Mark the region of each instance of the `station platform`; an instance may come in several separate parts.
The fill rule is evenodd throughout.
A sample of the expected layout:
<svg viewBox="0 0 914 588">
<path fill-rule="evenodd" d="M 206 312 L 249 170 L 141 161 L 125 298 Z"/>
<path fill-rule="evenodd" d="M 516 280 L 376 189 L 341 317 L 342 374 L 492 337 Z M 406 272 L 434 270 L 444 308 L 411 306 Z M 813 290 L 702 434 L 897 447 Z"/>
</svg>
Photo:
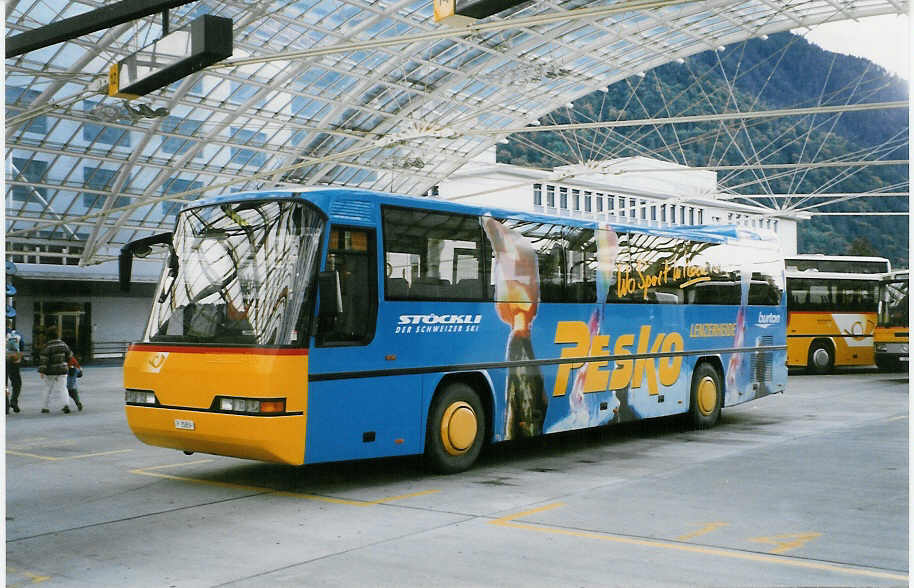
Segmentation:
<svg viewBox="0 0 914 588">
<path fill-rule="evenodd" d="M 190 455 L 138 443 L 124 419 L 121 367 L 91 365 L 80 382 L 84 412 L 40 414 L 43 391 L 35 370 L 25 370 L 20 412 L 6 417 L 6 584 L 17 587 L 39 582 L 46 586 L 465 586 L 682 586 L 906 585 L 908 581 L 908 375 L 857 370 L 826 376 L 790 375 L 787 393 L 724 410 L 718 427 L 705 431 L 689 430 L 680 419 L 663 419 L 489 447 L 471 471 L 446 477 L 426 473 L 419 458 L 388 459 L 296 468 L 201 454 Z"/>
</svg>

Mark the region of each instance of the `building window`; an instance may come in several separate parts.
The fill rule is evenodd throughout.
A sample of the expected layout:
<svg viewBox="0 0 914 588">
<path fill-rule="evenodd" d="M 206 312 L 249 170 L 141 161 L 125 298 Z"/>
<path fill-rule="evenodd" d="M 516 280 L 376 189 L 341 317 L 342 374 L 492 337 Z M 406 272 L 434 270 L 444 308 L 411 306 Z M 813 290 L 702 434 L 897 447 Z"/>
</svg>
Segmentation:
<svg viewBox="0 0 914 588">
<path fill-rule="evenodd" d="M 577 189 L 572 189 L 572 196 L 573 208 L 576 212 L 581 210 L 580 195 L 580 191 Z"/>
<path fill-rule="evenodd" d="M 203 185 L 203 181 L 193 181 L 175 178 L 165 184 L 162 189 L 163 194 L 176 194 L 191 190 L 200 189 Z M 176 215 L 181 209 L 185 202 L 179 201 L 168 201 L 162 202 L 162 212 L 164 216 Z M 200 194 L 192 195 L 190 199 L 196 199 Z"/>
<path fill-rule="evenodd" d="M 231 159 L 230 163 L 260 167 L 265 165 L 267 160 L 267 154 L 259 151 L 237 147 L 230 147 Z M 266 144 L 267 137 L 265 133 L 252 131 L 246 129 L 232 128 L 231 142 L 261 147 Z"/>
<path fill-rule="evenodd" d="M 568 210 L 568 189 L 565 187 L 560 187 L 560 208 Z"/>
<path fill-rule="evenodd" d="M 615 212 L 615 196 L 611 194 L 607 194 L 606 201 L 607 211 L 611 213 Z"/>
<path fill-rule="evenodd" d="M 641 199 L 640 204 L 640 218 L 643 220 L 647 220 L 647 201 Z"/>
<path fill-rule="evenodd" d="M 19 114 L 27 107 L 40 95 L 40 92 L 19 87 L 11 86 L 6 86 L 7 119 Z M 24 131 L 30 133 L 47 134 L 47 118 L 44 114 L 30 119 L 24 126 Z"/>
<path fill-rule="evenodd" d="M 45 177 L 48 167 L 48 162 L 38 160 L 13 157 L 12 162 L 14 166 L 13 175 L 14 180 L 31 184 L 41 183 L 45 181 Z M 47 188 L 28 185 L 24 186 L 20 185 L 12 185 L 12 200 L 22 202 L 40 202 L 47 197 Z"/>
<path fill-rule="evenodd" d="M 91 189 L 105 191 L 110 189 L 118 172 L 117 170 L 112 170 L 93 167 L 83 167 L 83 176 L 84 186 Z M 83 192 L 81 196 L 83 204 L 86 208 L 102 208 L 108 196 L 104 194 L 100 194 L 92 192 Z M 113 206 L 117 208 L 129 205 L 132 199 L 124 196 L 117 197 Z"/>
<path fill-rule="evenodd" d="M 192 148 L 196 142 L 191 139 L 202 126 L 203 122 L 198 120 L 188 119 L 184 119 L 172 116 L 167 116 L 160 125 L 163 132 L 181 135 L 188 135 L 187 139 L 176 137 L 163 137 L 161 148 L 164 152 L 174 154 L 181 154 L 185 153 Z M 202 150 L 198 150 L 194 155 L 195 158 L 203 156 Z"/>
<path fill-rule="evenodd" d="M 533 184 L 533 202 L 535 206 L 542 206 L 542 184 Z"/>
<path fill-rule="evenodd" d="M 547 206 L 551 208 L 555 208 L 555 187 L 552 185 L 547 185 Z"/>
<path fill-rule="evenodd" d="M 657 206 L 653 204 L 650 208 L 650 218 L 653 222 L 657 220 Z"/>
<path fill-rule="evenodd" d="M 603 213 L 603 198 L 602 194 L 598 193 L 595 196 L 596 207 L 596 211 L 599 213 Z"/>
<path fill-rule="evenodd" d="M 131 143 L 130 133 L 126 130 L 99 124 L 89 123 L 83 123 L 82 128 L 82 139 L 91 143 L 100 143 L 115 146 L 130 147 Z M 89 113 L 97 107 L 98 102 L 86 99 L 83 103 L 83 111 Z"/>
<path fill-rule="evenodd" d="M 697 220 L 699 225 L 704 224 L 703 215 L 703 209 L 699 208 L 698 210 L 697 208 Z"/>
<path fill-rule="evenodd" d="M 776 233 L 778 229 L 778 221 L 776 218 L 773 222 L 773 229 Z"/>
<path fill-rule="evenodd" d="M 618 196 L 618 216 L 622 217 L 626 217 L 626 199 L 622 196 Z"/>
<path fill-rule="evenodd" d="M 584 208 L 585 212 L 592 212 L 592 194 L 588 191 L 584 191 Z"/>
<path fill-rule="evenodd" d="M 694 226 L 695 222 L 695 211 L 694 207 L 689 207 L 689 224 Z"/>
</svg>

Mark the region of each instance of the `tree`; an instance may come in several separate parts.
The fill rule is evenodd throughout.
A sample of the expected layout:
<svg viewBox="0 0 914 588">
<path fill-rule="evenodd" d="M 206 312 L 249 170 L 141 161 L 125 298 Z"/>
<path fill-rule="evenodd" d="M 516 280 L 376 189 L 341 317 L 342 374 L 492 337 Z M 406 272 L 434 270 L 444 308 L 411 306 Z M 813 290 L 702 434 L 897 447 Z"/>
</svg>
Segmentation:
<svg viewBox="0 0 914 588">
<path fill-rule="evenodd" d="M 879 255 L 877 251 L 866 237 L 860 236 L 849 244 L 845 253 L 846 255 L 865 256 L 877 256 Z"/>
</svg>

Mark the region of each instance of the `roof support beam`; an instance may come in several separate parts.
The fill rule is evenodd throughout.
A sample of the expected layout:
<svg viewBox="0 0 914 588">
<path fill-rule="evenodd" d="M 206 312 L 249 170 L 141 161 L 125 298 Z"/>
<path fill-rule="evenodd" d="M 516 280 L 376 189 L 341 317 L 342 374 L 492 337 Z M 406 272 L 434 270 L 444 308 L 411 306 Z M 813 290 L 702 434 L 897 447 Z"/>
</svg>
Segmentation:
<svg viewBox="0 0 914 588">
<path fill-rule="evenodd" d="M 5 54 L 7 59 L 32 51 L 117 25 L 190 3 L 195 0 L 123 0 L 116 3 L 19 34 L 6 39 Z"/>
</svg>

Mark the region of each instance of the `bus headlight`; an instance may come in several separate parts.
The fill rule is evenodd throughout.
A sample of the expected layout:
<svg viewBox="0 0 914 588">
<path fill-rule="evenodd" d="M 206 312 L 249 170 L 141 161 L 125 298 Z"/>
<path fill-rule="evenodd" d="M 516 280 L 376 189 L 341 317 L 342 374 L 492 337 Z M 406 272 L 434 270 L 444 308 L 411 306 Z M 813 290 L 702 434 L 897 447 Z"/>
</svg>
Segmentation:
<svg viewBox="0 0 914 588">
<path fill-rule="evenodd" d="M 285 399 L 256 399 L 232 397 L 220 397 L 215 398 L 213 404 L 213 409 L 223 412 L 229 412 L 243 414 L 273 414 L 285 412 Z"/>
<path fill-rule="evenodd" d="M 155 393 L 151 391 L 127 389 L 125 393 L 125 402 L 128 404 L 140 404 L 155 405 L 157 402 Z"/>
<path fill-rule="evenodd" d="M 887 350 L 887 345 L 884 343 L 876 343 L 875 347 L 875 351 L 878 352 L 886 352 Z"/>
</svg>

